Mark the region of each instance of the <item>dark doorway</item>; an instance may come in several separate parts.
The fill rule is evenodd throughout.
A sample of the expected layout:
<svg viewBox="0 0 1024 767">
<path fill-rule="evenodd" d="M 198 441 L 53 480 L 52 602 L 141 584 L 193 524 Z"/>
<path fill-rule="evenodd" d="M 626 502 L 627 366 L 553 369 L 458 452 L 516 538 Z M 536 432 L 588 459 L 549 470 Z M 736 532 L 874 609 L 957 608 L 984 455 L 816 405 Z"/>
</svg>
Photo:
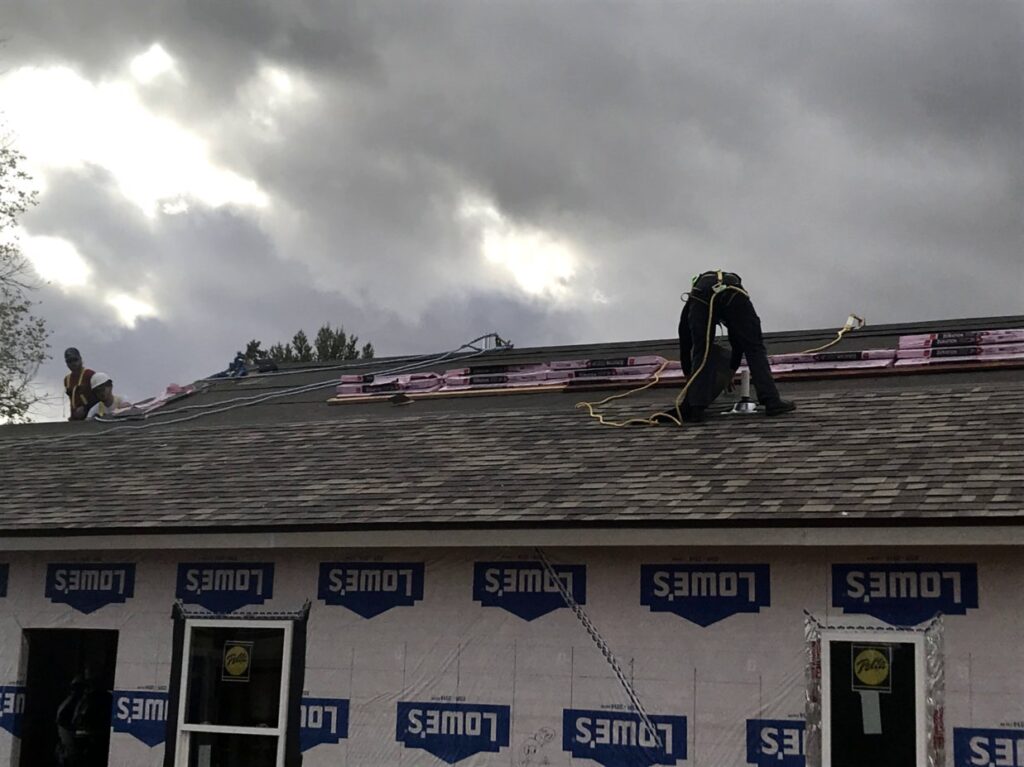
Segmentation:
<svg viewBox="0 0 1024 767">
<path fill-rule="evenodd" d="M 917 767 L 915 644 L 899 643 L 832 641 L 830 645 L 831 767 Z"/>
<path fill-rule="evenodd" d="M 32 629 L 24 631 L 28 655 L 25 709 L 22 729 L 20 767 L 98 767 L 107 765 L 110 734 L 111 691 L 114 687 L 118 632 L 107 630 Z"/>
</svg>

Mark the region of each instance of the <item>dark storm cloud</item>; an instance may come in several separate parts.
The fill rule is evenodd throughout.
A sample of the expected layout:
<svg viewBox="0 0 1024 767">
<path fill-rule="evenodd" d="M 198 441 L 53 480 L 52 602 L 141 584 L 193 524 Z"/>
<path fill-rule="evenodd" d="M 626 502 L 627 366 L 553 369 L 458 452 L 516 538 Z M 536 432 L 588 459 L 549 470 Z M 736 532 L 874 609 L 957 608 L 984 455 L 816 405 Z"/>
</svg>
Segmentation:
<svg viewBox="0 0 1024 767">
<path fill-rule="evenodd" d="M 187 215 L 147 222 L 99 171 L 66 176 L 33 218 L 33 233 L 64 235 L 117 283 L 147 284 L 163 314 L 124 335 L 166 343 L 167 372 L 218 362 L 249 335 L 270 341 L 324 321 L 343 322 L 388 353 L 441 348 L 487 327 L 526 344 L 671 335 L 681 291 L 694 270 L 721 265 L 744 273 L 769 329 L 837 325 L 853 310 L 879 322 L 1020 312 L 1024 278 L 1024 6 L 1016 2 L 836 2 L 541 3 L 219 2 L 117 3 L 16 1 L 0 18 L 9 42 L 1 53 L 6 68 L 64 62 L 95 80 L 123 75 L 125 61 L 157 40 L 175 57 L 186 82 L 149 89 L 146 102 L 202 134 L 217 161 L 257 181 L 273 201 L 267 212 L 192 209 Z M 511 224 L 540 229 L 573 244 L 581 257 L 571 298 L 561 304 L 528 297 L 480 257 L 478 232 L 458 214 L 468 196 L 490 200 Z M 314 97 L 274 115 L 274 130 L 248 119 L 246 93 L 261 65 L 277 65 L 306 84 Z M 54 299 L 56 323 L 74 318 L 77 297 Z"/>
</svg>

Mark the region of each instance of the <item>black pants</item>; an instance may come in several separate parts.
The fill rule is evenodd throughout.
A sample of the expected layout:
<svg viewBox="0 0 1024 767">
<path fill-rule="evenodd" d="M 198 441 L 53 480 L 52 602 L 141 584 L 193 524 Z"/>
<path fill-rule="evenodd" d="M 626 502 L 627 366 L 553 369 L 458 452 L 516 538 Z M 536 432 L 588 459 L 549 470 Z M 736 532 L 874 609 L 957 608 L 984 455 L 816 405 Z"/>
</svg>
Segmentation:
<svg viewBox="0 0 1024 767">
<path fill-rule="evenodd" d="M 733 362 L 738 365 L 740 355 L 745 356 L 760 403 L 767 404 L 779 400 L 780 396 L 773 379 L 763 339 L 761 323 L 750 299 L 745 295 L 733 290 L 725 290 L 714 299 L 712 323 L 723 322 L 727 327 L 730 344 L 733 348 Z M 688 318 L 692 345 L 692 369 L 696 372 L 704 357 L 708 326 L 708 312 L 711 296 L 710 290 L 702 290 L 699 282 L 691 293 Z M 710 354 L 705 368 L 689 387 L 686 400 L 694 407 L 706 407 L 713 400 L 716 365 L 722 363 Z"/>
</svg>

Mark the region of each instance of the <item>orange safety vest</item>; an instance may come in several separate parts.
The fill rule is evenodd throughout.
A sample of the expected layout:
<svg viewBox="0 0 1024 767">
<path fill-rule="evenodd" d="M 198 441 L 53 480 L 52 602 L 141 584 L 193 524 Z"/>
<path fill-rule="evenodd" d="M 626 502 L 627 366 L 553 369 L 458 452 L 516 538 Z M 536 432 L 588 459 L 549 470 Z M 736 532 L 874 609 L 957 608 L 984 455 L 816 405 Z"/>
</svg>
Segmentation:
<svg viewBox="0 0 1024 767">
<path fill-rule="evenodd" d="M 64 379 L 64 386 L 71 403 L 72 410 L 84 406 L 87 410 L 98 401 L 89 385 L 94 372 L 90 369 L 83 368 L 77 376 L 77 380 L 72 383 L 72 374 L 68 373 Z"/>
</svg>

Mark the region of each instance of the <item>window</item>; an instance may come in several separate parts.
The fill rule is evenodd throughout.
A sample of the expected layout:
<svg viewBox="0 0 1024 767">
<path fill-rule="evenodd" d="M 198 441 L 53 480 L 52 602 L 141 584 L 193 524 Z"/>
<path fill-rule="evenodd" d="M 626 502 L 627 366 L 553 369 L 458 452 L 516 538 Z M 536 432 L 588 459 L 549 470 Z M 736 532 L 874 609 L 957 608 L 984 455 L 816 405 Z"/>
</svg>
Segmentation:
<svg viewBox="0 0 1024 767">
<path fill-rule="evenodd" d="M 177 730 L 176 767 L 284 767 L 293 631 L 293 622 L 282 620 L 237 620 L 189 619 L 185 623 Z"/>
<path fill-rule="evenodd" d="M 861 767 L 867 763 L 877 767 L 923 767 L 927 762 L 926 743 L 924 639 L 922 633 L 909 631 L 833 630 L 823 629 L 821 635 L 822 767 Z"/>
</svg>

